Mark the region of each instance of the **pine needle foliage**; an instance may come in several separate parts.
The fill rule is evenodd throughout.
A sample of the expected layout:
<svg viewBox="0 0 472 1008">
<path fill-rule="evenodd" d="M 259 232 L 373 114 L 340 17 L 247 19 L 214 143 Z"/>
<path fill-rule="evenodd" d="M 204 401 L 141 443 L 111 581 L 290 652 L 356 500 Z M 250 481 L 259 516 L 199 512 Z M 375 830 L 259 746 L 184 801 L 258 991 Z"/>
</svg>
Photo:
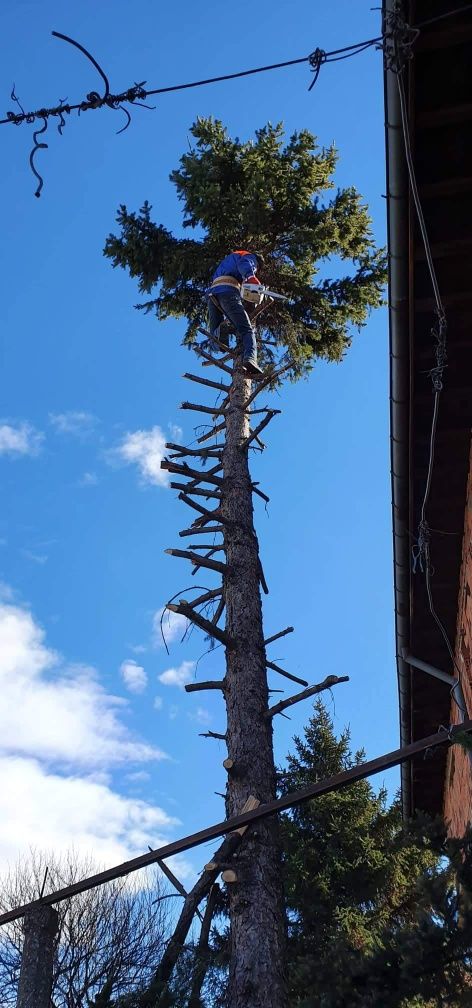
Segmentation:
<svg viewBox="0 0 472 1008">
<path fill-rule="evenodd" d="M 290 1008 L 463 1008 L 472 1004 L 472 913 L 471 909 L 472 853 L 470 838 L 448 842 L 443 823 L 417 818 L 413 824 L 403 825 L 397 801 L 388 805 L 385 790 L 377 794 L 366 780 L 304 804 L 283 816 L 282 835 L 289 935 Z M 294 751 L 287 759 L 287 770 L 281 778 L 283 792 L 307 786 L 311 782 L 350 768 L 364 758 L 363 752 L 351 754 L 348 730 L 336 738 L 330 717 L 322 703 L 318 703 L 302 738 L 296 738 Z"/>
<path fill-rule="evenodd" d="M 197 119 L 190 129 L 195 144 L 170 177 L 183 208 L 182 238 L 151 219 L 151 205 L 146 201 L 137 214 L 121 206 L 116 220 L 121 231 L 108 237 L 103 254 L 138 279 L 140 293 L 153 296 L 138 308 L 155 312 L 159 320 L 175 317 L 188 319 L 184 342 L 191 344 L 206 317 L 205 293 L 217 262 L 232 249 L 258 249 L 265 255 L 264 283 L 291 298 L 291 305 L 276 301 L 261 316 L 260 332 L 275 342 L 278 350 L 288 351 L 293 362 L 292 378 L 308 373 L 316 357 L 339 362 L 350 344 L 353 328 L 362 328 L 371 310 L 381 305 L 386 274 L 384 252 L 375 247 L 368 210 L 354 186 L 335 190 L 333 179 L 338 156 L 334 147 L 320 147 L 315 136 L 307 130 L 297 131 L 285 142 L 283 124 L 269 124 L 256 131 L 254 140 L 231 139 L 223 123 L 210 117 Z M 263 363 L 269 365 L 275 353 L 267 347 L 262 354 Z"/>
</svg>

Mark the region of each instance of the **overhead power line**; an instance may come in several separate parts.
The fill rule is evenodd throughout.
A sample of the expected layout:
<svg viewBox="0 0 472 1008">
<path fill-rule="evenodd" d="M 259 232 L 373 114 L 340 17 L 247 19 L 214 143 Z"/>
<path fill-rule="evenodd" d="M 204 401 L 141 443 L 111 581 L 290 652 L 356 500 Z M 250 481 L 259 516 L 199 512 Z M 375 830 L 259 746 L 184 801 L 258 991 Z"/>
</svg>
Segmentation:
<svg viewBox="0 0 472 1008">
<path fill-rule="evenodd" d="M 51 35 L 74 46 L 90 61 L 102 79 L 104 90 L 102 95 L 96 91 L 89 92 L 84 100 L 73 105 L 60 98 L 57 105 L 25 112 L 18 98 L 13 84 L 11 97 L 20 111 L 8 110 L 4 119 L 0 119 L 0 125 L 17 124 L 41 122 L 43 127 L 32 134 L 34 143 L 29 159 L 31 168 L 38 181 L 35 196 L 39 198 L 44 182 L 35 164 L 35 153 L 41 149 L 47 149 L 48 144 L 44 142 L 38 143 L 37 135 L 47 133 L 49 119 L 55 117 L 59 119 L 58 132 L 62 135 L 67 116 L 76 110 L 79 116 L 82 112 L 106 107 L 116 111 L 122 111 L 127 119 L 117 133 L 123 133 L 129 126 L 132 118 L 126 105 L 145 107 L 152 110 L 156 107 L 145 104 L 144 99 L 150 96 L 161 95 L 237 79 L 301 64 L 308 63 L 314 76 L 307 90 L 311 91 L 317 81 L 323 65 L 351 58 L 373 47 L 383 49 L 387 33 L 327 52 L 320 48 L 303 57 L 189 82 L 157 88 L 145 88 L 146 81 L 137 82 L 120 93 L 111 93 L 108 76 L 95 58 L 81 43 L 62 33 L 53 31 Z M 472 9 L 472 3 L 462 8 L 453 10 L 415 26 L 415 30 L 420 31 L 423 26 Z"/>
</svg>

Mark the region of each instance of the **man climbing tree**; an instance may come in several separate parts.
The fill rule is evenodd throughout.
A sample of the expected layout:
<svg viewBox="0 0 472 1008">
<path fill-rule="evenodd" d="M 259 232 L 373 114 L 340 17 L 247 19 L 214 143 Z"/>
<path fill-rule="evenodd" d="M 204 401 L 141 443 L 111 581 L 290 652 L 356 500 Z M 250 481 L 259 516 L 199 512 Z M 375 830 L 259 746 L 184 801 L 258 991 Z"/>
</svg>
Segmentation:
<svg viewBox="0 0 472 1008">
<path fill-rule="evenodd" d="M 206 319 L 206 293 L 216 264 L 232 249 L 264 249 L 264 279 L 290 301 L 270 301 L 256 323 L 258 362 L 268 375 L 253 391 L 243 363 L 246 348 L 239 338 L 231 365 L 199 350 L 200 359 L 221 369 L 231 382 L 216 382 L 192 374 L 185 377 L 224 393 L 224 402 L 211 407 L 185 402 L 182 408 L 200 410 L 223 420 L 198 439 L 196 447 L 172 446 L 175 454 L 162 464 L 169 471 L 187 477 L 187 483 L 174 483 L 183 501 L 200 515 L 180 536 L 205 536 L 193 549 L 167 551 L 189 560 L 195 568 L 218 573 L 221 583 L 193 600 L 167 604 L 225 646 L 226 671 L 219 682 L 192 684 L 189 689 L 221 689 L 226 704 L 227 728 L 220 734 L 228 746 L 226 815 L 238 814 L 247 801 L 266 802 L 274 797 L 276 785 L 272 740 L 272 720 L 282 705 L 269 706 L 267 668 L 307 687 L 307 683 L 268 661 L 263 630 L 260 586 L 267 592 L 253 521 L 252 493 L 266 497 L 250 479 L 248 450 L 278 410 L 250 408 L 255 396 L 268 385 L 275 387 L 285 375 L 293 379 L 308 373 L 316 357 L 339 362 L 350 343 L 352 326 L 363 326 L 371 309 L 380 305 L 385 274 L 384 255 L 374 247 L 366 209 L 354 188 L 339 190 L 323 203 L 322 195 L 332 188 L 336 157 L 334 148 L 322 149 L 308 130 L 294 134 L 284 147 L 282 125 L 259 129 L 253 142 L 232 141 L 220 121 L 199 118 L 192 128 L 196 148 L 185 155 L 171 176 L 184 207 L 184 227 L 198 229 L 203 238 L 175 238 L 164 226 L 151 222 L 151 209 L 147 202 L 137 216 L 121 206 L 118 219 L 122 234 L 108 237 L 104 254 L 138 278 L 141 292 L 157 294 L 142 307 L 159 318 L 186 317 L 188 323 L 184 341 L 193 346 Z M 285 916 L 277 823 L 269 818 L 247 833 L 238 850 L 229 892 L 231 941 L 228 1004 L 233 1008 L 285 1008 L 287 1001 L 285 966 Z M 173 937 L 145 1004 L 158 1004 L 187 935 L 193 902 L 186 902 Z M 211 899 L 211 889 L 221 867 L 233 854 L 226 846 L 195 886 L 195 900 Z M 346 274 L 330 280 L 326 275 L 331 257 L 346 263 Z M 330 678 L 281 704 L 293 703 L 340 681 Z M 196 470 L 181 460 L 187 457 L 213 463 L 211 468 Z M 217 502 L 211 511 L 193 499 L 195 494 Z M 211 548 L 201 554 L 208 533 L 215 535 Z M 211 620 L 202 615 L 215 605 Z M 260 422 L 252 417 L 259 412 L 267 414 Z M 224 562 L 212 558 L 223 551 Z M 223 429 L 224 444 L 216 439 Z M 225 612 L 224 629 L 218 625 Z"/>
<path fill-rule="evenodd" d="M 208 291 L 208 308 L 210 332 L 210 347 L 214 349 L 214 340 L 227 342 L 221 326 L 226 322 L 233 325 L 242 346 L 243 369 L 246 374 L 253 378 L 260 378 L 263 373 L 257 364 L 257 344 L 254 331 L 241 299 L 241 290 L 244 283 L 248 286 L 252 283 L 260 286 L 260 281 L 256 274 L 256 269 L 260 269 L 263 264 L 262 254 L 240 250 L 231 253 L 220 262 L 213 276 L 211 285 Z M 248 300 L 252 297 L 249 292 L 246 296 Z"/>
</svg>

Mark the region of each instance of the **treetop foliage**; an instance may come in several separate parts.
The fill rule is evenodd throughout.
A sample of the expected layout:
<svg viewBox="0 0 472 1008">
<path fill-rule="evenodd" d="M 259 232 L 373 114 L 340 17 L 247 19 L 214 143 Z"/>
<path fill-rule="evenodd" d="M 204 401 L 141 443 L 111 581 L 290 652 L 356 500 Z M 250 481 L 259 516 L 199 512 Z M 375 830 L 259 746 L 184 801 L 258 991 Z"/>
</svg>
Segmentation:
<svg viewBox="0 0 472 1008">
<path fill-rule="evenodd" d="M 263 311 L 258 327 L 260 334 L 269 336 L 293 361 L 292 378 L 307 373 L 316 358 L 339 361 L 350 344 L 352 327 L 363 327 L 371 309 L 380 306 L 386 277 L 384 252 L 375 248 L 368 211 L 355 188 L 334 189 L 333 176 L 338 158 L 334 146 L 320 147 L 315 136 L 307 130 L 296 131 L 285 143 L 283 124 L 269 124 L 256 131 L 255 140 L 232 139 L 221 122 L 211 118 L 198 118 L 190 130 L 195 143 L 170 176 L 183 208 L 183 230 L 192 236 L 179 237 L 151 219 L 151 207 L 147 200 L 137 214 L 121 205 L 117 218 L 120 234 L 108 236 L 103 254 L 138 279 L 140 292 L 154 296 L 139 307 L 156 313 L 159 320 L 180 316 L 189 320 L 184 341 L 191 344 L 206 318 L 205 293 L 216 265 L 231 249 L 245 248 L 262 250 L 267 262 L 261 278 L 267 286 L 290 297 L 291 305 L 277 301 Z M 271 363 L 273 352 L 267 348 L 261 356 L 265 364 Z"/>
</svg>

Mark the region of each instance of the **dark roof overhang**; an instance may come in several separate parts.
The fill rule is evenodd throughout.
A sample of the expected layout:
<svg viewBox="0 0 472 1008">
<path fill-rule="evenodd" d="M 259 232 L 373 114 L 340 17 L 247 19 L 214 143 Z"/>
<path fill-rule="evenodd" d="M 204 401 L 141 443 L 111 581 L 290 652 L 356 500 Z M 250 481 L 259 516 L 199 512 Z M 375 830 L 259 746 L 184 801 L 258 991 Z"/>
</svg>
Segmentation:
<svg viewBox="0 0 472 1008">
<path fill-rule="evenodd" d="M 448 323 L 448 365 L 440 405 L 432 484 L 427 517 L 432 530 L 431 548 L 434 571 L 432 582 L 434 602 L 453 647 L 455 642 L 462 539 L 472 420 L 472 134 L 472 11 L 464 10 L 451 18 L 424 26 L 414 48 L 414 55 L 404 71 L 408 108 L 408 124 L 417 180 Z M 396 643 L 399 692 L 401 745 L 406 745 L 450 720 L 450 695 L 448 686 L 407 664 L 402 656 L 407 652 L 450 674 L 453 670 L 445 645 L 430 613 L 424 577 L 412 572 L 412 553 L 427 473 L 433 401 L 429 370 L 435 365 L 431 330 L 435 320 L 432 290 L 408 184 L 396 74 L 385 70 L 389 272 L 391 448 Z M 402 768 L 402 796 L 405 816 L 420 808 L 432 814 L 442 811 L 445 770 L 444 752 L 427 761 L 414 761 Z M 411 26 L 468 4 L 437 0 L 404 0 L 404 19 Z M 394 0 L 383 0 L 383 19 L 399 7 Z"/>
</svg>

